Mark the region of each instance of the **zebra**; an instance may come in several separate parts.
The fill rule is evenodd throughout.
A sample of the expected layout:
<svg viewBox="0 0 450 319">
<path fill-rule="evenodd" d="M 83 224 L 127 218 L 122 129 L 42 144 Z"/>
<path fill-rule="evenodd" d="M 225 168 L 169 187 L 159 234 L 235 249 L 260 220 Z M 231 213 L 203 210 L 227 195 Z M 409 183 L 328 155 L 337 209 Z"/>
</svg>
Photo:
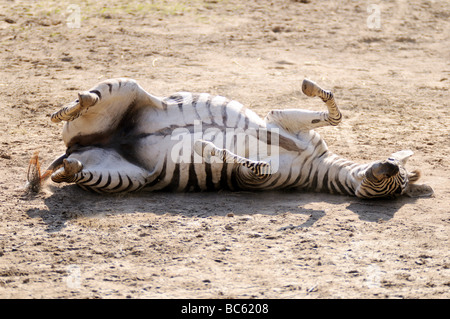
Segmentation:
<svg viewBox="0 0 450 319">
<path fill-rule="evenodd" d="M 309 97 L 319 97 L 325 104 L 328 111 L 314 111 L 299 109 L 271 110 L 264 119 L 237 101 L 204 93 L 179 92 L 167 97 L 158 97 L 147 92 L 134 79 L 118 78 L 104 81 L 87 91 L 79 92 L 78 98 L 51 115 L 51 122 L 64 122 L 62 137 L 67 151 L 52 162 L 44 174 L 40 175 L 39 169 L 32 169 L 27 188 L 35 190 L 49 178 L 56 183 L 75 183 L 83 189 L 100 193 L 127 193 L 142 190 L 183 192 L 228 190 L 232 191 L 299 190 L 356 196 L 363 199 L 402 196 L 430 196 L 434 193 L 430 186 L 416 184 L 421 175 L 418 170 L 408 172 L 404 165 L 414 152 L 405 150 L 394 153 L 386 159 L 364 164 L 359 164 L 341 157 L 330 151 L 325 142 L 315 129 L 329 125 L 336 126 L 342 121 L 342 114 L 331 91 L 325 90 L 311 80 L 305 79 L 301 85 L 303 93 Z M 35 154 L 29 166 L 39 165 Z"/>
</svg>

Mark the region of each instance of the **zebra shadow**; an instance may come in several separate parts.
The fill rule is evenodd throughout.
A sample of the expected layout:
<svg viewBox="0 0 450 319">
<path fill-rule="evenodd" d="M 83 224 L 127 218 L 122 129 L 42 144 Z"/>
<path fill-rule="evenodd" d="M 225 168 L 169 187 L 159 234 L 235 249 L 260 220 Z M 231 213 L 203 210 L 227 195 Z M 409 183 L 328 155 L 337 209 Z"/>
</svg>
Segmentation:
<svg viewBox="0 0 450 319">
<path fill-rule="evenodd" d="M 87 192 L 74 185 L 68 185 L 62 187 L 50 186 L 51 195 L 44 197 L 45 209 L 30 208 L 27 212 L 31 218 L 41 218 L 48 226 L 47 231 L 56 232 L 64 228 L 67 221 L 82 217 L 105 217 L 116 214 L 151 213 L 158 215 L 169 214 L 177 214 L 189 217 L 225 216 L 231 213 L 235 215 L 253 215 L 257 214 L 274 215 L 286 213 L 306 215 L 306 221 L 299 225 L 291 226 L 297 228 L 306 228 L 311 226 L 324 216 L 337 208 L 345 208 L 357 214 L 361 220 L 370 221 L 389 220 L 406 203 L 412 202 L 404 199 L 392 200 L 364 201 L 352 197 L 294 191 L 274 192 L 230 192 L 226 191 L 193 193 L 141 192 L 133 194 L 117 195 L 101 195 Z"/>
<path fill-rule="evenodd" d="M 403 206 L 408 204 L 412 204 L 416 202 L 417 198 L 411 198 L 406 196 L 393 199 L 377 199 L 365 200 L 356 198 L 352 199 L 350 203 L 346 208 L 347 209 L 358 215 L 361 220 L 372 222 L 387 221 L 394 217 L 395 213 L 400 210 Z"/>
</svg>

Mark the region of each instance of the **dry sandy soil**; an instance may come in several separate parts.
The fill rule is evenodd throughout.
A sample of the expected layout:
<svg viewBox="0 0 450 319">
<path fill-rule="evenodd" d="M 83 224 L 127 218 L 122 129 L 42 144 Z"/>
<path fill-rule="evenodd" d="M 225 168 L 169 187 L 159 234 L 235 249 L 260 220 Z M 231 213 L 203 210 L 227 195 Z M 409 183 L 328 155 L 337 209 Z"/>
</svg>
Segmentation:
<svg viewBox="0 0 450 319">
<path fill-rule="evenodd" d="M 76 11 L 70 11 L 72 1 L 38 1 L 0 0 L 0 176 L 0 298 L 450 298 L 450 195 L 449 166 L 450 6 L 447 0 L 377 1 L 272 1 L 208 0 L 144 2 L 80 1 L 80 25 L 77 29 Z M 435 188 L 435 195 L 430 198 L 367 201 L 345 196 L 303 193 L 198 193 L 192 194 L 144 193 L 111 197 L 87 193 L 73 185 L 50 185 L 41 193 L 32 197 L 24 194 L 28 162 L 33 152 L 39 150 L 43 167 L 65 151 L 61 138 L 62 125 L 51 123 L 48 116 L 62 105 L 76 98 L 76 92 L 88 89 L 103 79 L 126 76 L 137 80 L 147 91 L 164 96 L 180 90 L 219 94 L 240 101 L 263 116 L 272 108 L 302 108 L 318 110 L 324 108 L 322 101 L 302 96 L 299 85 L 305 76 L 334 91 L 345 118 L 341 126 L 319 129 L 332 151 L 359 162 L 383 159 L 397 150 L 410 149 L 416 153 L 407 164 L 410 169 L 421 168 L 424 182 Z"/>
</svg>

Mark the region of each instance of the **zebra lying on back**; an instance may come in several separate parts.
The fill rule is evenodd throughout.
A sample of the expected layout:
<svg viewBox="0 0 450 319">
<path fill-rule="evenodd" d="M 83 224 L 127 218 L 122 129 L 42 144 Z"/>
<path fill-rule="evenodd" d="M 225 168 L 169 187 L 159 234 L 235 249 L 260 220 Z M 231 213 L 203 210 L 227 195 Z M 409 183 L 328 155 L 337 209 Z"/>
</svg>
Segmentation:
<svg viewBox="0 0 450 319">
<path fill-rule="evenodd" d="M 29 174 L 28 188 L 36 190 L 43 181 L 49 177 L 55 182 L 76 183 L 84 189 L 102 193 L 134 192 L 140 189 L 174 191 L 249 190 L 267 190 L 298 189 L 349 195 L 365 198 L 392 197 L 405 194 L 411 196 L 430 196 L 433 192 L 429 186 L 413 184 L 421 177 L 418 171 L 407 172 L 404 165 L 413 152 L 402 151 L 392 154 L 388 159 L 367 164 L 358 164 L 340 157 L 329 151 L 325 142 L 314 129 L 327 125 L 338 125 L 342 117 L 332 93 L 322 89 L 312 81 L 304 80 L 301 89 L 307 96 L 322 98 L 328 109 L 327 113 L 297 109 L 273 110 L 263 119 L 241 104 L 219 96 L 181 92 L 166 98 L 160 98 L 147 93 L 135 80 L 120 78 L 102 82 L 88 91 L 79 93 L 78 98 L 51 116 L 53 122 L 66 121 L 63 128 L 63 139 L 68 151 L 53 162 L 41 177 L 36 156 L 30 163 L 33 173 Z"/>
</svg>

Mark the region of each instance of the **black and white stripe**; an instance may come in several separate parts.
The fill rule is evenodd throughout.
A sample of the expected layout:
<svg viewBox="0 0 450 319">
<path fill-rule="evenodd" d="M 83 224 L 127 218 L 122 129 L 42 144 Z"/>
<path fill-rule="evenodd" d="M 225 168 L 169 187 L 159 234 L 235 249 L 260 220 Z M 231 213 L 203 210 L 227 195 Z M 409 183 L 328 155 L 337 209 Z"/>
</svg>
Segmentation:
<svg viewBox="0 0 450 319">
<path fill-rule="evenodd" d="M 306 95 L 321 98 L 328 108 L 328 112 L 315 112 L 295 109 L 271 111 L 264 120 L 255 113 L 236 101 L 203 93 L 180 92 L 165 98 L 158 98 L 144 91 L 135 81 L 127 79 L 117 79 L 103 82 L 90 90 L 79 94 L 79 99 L 52 115 L 52 122 L 66 121 L 62 137 L 68 148 L 67 155 L 68 162 L 53 173 L 52 181 L 76 183 L 85 189 L 103 193 L 133 192 L 141 189 L 175 191 L 207 191 L 223 189 L 236 190 L 242 189 L 261 190 L 301 189 L 371 198 L 402 194 L 408 183 L 408 174 L 403 166 L 404 161 L 391 160 L 387 163 L 358 164 L 342 158 L 328 150 L 326 143 L 313 129 L 325 125 L 338 125 L 343 119 L 332 92 L 323 90 L 311 81 L 305 80 L 301 88 Z M 180 140 L 189 142 L 191 147 L 178 150 Z M 98 115 L 96 125 L 91 124 L 93 115 Z M 256 149 L 252 141 L 259 143 Z M 89 117 L 83 116 L 94 110 Z"/>
</svg>

